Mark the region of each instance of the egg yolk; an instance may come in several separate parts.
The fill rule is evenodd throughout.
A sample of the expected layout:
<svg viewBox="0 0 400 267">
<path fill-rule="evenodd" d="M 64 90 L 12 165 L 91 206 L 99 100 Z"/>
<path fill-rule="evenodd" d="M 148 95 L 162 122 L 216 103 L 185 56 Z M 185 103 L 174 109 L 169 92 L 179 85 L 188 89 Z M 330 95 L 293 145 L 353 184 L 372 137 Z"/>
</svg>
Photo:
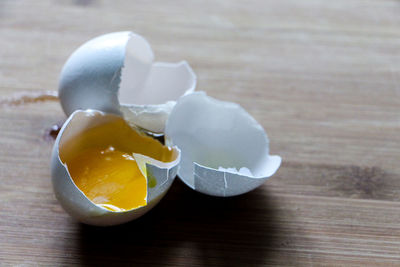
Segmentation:
<svg viewBox="0 0 400 267">
<path fill-rule="evenodd" d="M 114 118 L 101 124 L 90 128 L 68 140 L 62 140 L 60 148 L 60 158 L 67 166 L 70 175 L 76 186 L 95 204 L 112 211 L 124 211 L 133 209 L 147 205 L 147 187 L 152 185 L 152 180 L 148 181 L 139 168 L 134 158 L 132 157 L 133 153 L 144 155 L 163 162 L 170 162 L 176 158 L 176 154 L 171 148 L 164 146 L 159 142 L 134 130 L 121 118 Z"/>
<path fill-rule="evenodd" d="M 146 205 L 146 201 L 147 183 L 145 178 L 139 169 L 134 158 L 128 154 L 120 151 L 117 151 L 111 146 L 106 149 L 93 148 L 83 151 L 67 163 L 68 168 L 72 178 L 77 187 L 94 203 L 107 209 L 114 211 L 122 211 L 131 209 Z"/>
</svg>

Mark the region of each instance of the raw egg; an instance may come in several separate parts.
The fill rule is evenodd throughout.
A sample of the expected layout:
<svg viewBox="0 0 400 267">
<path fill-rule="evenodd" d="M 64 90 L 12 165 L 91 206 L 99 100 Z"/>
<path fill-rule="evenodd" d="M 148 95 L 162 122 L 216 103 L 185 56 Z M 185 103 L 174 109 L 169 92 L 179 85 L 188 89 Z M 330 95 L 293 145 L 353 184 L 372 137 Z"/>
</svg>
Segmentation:
<svg viewBox="0 0 400 267">
<path fill-rule="evenodd" d="M 123 223 L 142 215 L 154 206 L 168 190 L 174 180 L 180 158 L 180 150 L 175 147 L 164 146 L 158 141 L 130 127 L 122 117 L 112 114 L 107 114 L 97 111 L 87 110 L 74 112 L 63 126 L 56 140 L 52 156 L 52 173 L 53 185 L 56 197 L 67 212 L 84 223 L 96 225 L 111 225 Z"/>
</svg>

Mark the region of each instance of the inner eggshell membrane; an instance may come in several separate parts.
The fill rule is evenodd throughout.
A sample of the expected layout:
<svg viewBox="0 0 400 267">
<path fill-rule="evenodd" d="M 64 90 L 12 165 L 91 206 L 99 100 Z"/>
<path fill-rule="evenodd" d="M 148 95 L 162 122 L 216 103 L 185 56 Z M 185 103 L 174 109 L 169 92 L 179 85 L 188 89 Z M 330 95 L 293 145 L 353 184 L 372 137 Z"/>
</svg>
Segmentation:
<svg viewBox="0 0 400 267">
<path fill-rule="evenodd" d="M 130 37 L 126 45 L 124 63 L 121 72 L 121 78 L 118 91 L 119 110 L 125 118 L 131 125 L 145 129 L 154 132 L 160 133 L 164 131 L 165 123 L 176 101 L 180 96 L 194 91 L 196 83 L 196 75 L 186 61 L 181 61 L 176 63 L 158 62 L 154 62 L 154 56 L 150 46 L 146 40 L 142 37 L 130 32 Z"/>
<path fill-rule="evenodd" d="M 105 117 L 81 131 L 74 132 L 73 123 L 68 126 L 72 128 L 69 134 L 64 134 L 60 142 L 59 154 L 61 160 L 66 166 L 73 181 L 86 197 L 96 204 L 111 211 L 126 211 L 147 205 L 147 187 L 148 183 L 145 164 L 139 166 L 133 154 L 140 154 L 162 162 L 170 162 L 176 159 L 177 155 L 173 149 L 163 145 L 158 141 L 131 128 L 121 117 L 110 115 Z"/>
<path fill-rule="evenodd" d="M 186 184 L 197 191 L 216 196 L 232 196 L 242 194 L 254 189 L 259 186 L 267 179 L 276 172 L 282 160 L 279 156 L 269 155 L 269 140 L 263 128 L 253 117 L 237 104 L 218 100 L 208 96 L 203 92 L 195 92 L 181 97 L 173 109 L 167 121 L 165 131 L 167 143 L 172 143 L 182 150 L 182 156 L 178 175 Z"/>
<path fill-rule="evenodd" d="M 121 80 L 118 91 L 118 97 L 119 101 L 122 106 L 139 105 L 157 105 L 164 104 L 169 101 L 175 101 L 181 96 L 194 90 L 196 81 L 196 77 L 194 73 L 187 62 L 183 61 L 175 63 L 159 62 L 154 62 L 154 54 L 148 42 L 142 37 L 132 32 L 125 48 L 125 55 L 124 64 L 121 73 Z"/>
</svg>

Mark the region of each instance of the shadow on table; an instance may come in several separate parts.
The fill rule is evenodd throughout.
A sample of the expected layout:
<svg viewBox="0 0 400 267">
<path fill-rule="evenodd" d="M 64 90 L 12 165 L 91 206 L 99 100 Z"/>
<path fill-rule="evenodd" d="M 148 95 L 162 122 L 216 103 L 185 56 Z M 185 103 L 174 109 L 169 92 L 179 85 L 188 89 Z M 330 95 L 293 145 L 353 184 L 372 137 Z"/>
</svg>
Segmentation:
<svg viewBox="0 0 400 267">
<path fill-rule="evenodd" d="M 175 181 L 170 191 L 152 211 L 135 221 L 119 226 L 104 228 L 88 226 L 81 224 L 79 229 L 80 255 L 84 264 L 149 264 L 159 265 L 168 264 L 172 266 L 193 264 L 229 266 L 236 265 L 252 265 L 265 263 L 279 242 L 278 238 L 280 230 L 277 220 L 277 208 L 268 197 L 267 191 L 262 188 L 241 196 L 229 198 L 219 198 L 207 196 L 196 192 L 188 188 L 181 181 Z"/>
</svg>

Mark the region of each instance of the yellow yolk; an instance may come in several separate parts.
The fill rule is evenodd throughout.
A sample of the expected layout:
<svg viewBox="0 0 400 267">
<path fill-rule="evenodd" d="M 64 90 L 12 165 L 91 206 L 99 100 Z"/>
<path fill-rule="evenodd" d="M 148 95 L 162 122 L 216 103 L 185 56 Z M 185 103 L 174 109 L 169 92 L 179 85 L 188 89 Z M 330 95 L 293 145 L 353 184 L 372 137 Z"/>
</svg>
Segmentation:
<svg viewBox="0 0 400 267">
<path fill-rule="evenodd" d="M 134 130 L 121 118 L 113 118 L 108 121 L 94 127 L 90 128 L 69 140 L 61 143 L 60 156 L 63 162 L 69 161 L 71 157 L 75 157 L 77 152 L 96 147 L 105 149 L 110 146 L 114 147 L 116 150 L 125 152 L 131 155 L 133 153 L 141 154 L 163 162 L 169 162 L 173 160 L 176 155 L 171 148 L 164 146 L 158 141 L 148 136 L 146 136 Z"/>
<path fill-rule="evenodd" d="M 96 148 L 83 151 L 67 163 L 68 168 L 72 178 L 77 187 L 93 202 L 98 205 L 113 211 L 122 211 L 140 207 L 146 205 L 147 181 L 139 169 L 134 158 L 127 154 L 116 150 L 111 146 L 105 150 Z"/>
<path fill-rule="evenodd" d="M 147 156 L 153 159 L 164 162 L 172 162 L 177 156 L 176 151 L 166 146 L 164 146 L 158 141 L 150 137 L 144 135 L 134 130 L 121 117 L 104 117 L 102 122 L 79 133 L 65 140 L 60 141 L 60 158 L 67 166 L 71 177 L 75 184 L 93 203 L 113 211 L 120 211 L 129 210 L 143 206 L 147 204 L 146 198 L 147 194 L 147 180 L 140 170 L 135 160 L 131 155 L 135 153 Z M 155 186 L 154 182 L 150 178 L 149 187 Z"/>
</svg>

